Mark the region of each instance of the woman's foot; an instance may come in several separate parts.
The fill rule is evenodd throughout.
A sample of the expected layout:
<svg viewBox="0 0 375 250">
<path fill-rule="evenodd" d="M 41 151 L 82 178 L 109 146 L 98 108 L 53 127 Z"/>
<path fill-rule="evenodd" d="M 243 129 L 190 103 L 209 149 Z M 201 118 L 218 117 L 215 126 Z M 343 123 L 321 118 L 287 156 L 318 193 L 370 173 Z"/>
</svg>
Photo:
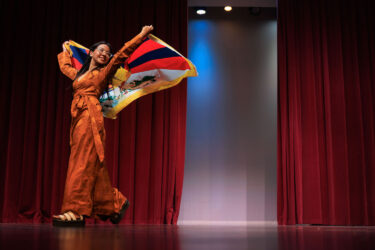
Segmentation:
<svg viewBox="0 0 375 250">
<path fill-rule="evenodd" d="M 85 220 L 83 216 L 82 215 L 78 215 L 72 212 L 73 211 L 69 211 L 60 215 L 54 215 L 53 218 L 52 222 L 53 226 L 62 227 L 81 227 L 85 226 Z"/>
</svg>

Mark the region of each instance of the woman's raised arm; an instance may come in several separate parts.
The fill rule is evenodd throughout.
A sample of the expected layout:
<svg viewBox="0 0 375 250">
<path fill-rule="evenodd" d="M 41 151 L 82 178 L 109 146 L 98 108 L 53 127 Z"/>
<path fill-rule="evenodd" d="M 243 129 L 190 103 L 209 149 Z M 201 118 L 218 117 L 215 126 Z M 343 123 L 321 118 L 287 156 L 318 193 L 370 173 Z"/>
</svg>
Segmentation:
<svg viewBox="0 0 375 250">
<path fill-rule="evenodd" d="M 149 26 L 145 26 L 143 27 L 141 32 L 131 40 L 125 43 L 121 49 L 116 53 L 106 67 L 99 73 L 101 75 L 98 77 L 104 77 L 102 78 L 110 77 L 115 73 L 119 66 L 125 62 L 125 61 L 134 51 L 142 42 L 147 35 L 153 30 L 153 26 L 151 25 Z"/>
<path fill-rule="evenodd" d="M 67 41 L 63 43 L 62 48 L 63 46 L 63 50 L 62 52 L 58 54 L 58 60 L 61 72 L 71 79 L 74 80 L 77 74 L 78 70 L 73 67 L 71 63 L 71 59 L 69 54 L 66 48 L 65 49 L 65 45 L 69 45 L 69 42 Z"/>
</svg>

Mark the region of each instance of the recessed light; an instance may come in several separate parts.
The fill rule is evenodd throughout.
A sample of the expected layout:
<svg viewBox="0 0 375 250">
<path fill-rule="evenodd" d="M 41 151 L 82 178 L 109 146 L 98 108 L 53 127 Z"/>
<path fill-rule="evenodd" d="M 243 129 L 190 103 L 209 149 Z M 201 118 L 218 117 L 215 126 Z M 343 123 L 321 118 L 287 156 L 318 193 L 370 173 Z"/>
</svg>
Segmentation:
<svg viewBox="0 0 375 250">
<path fill-rule="evenodd" d="M 226 6 L 225 5 L 224 10 L 228 12 L 232 10 L 232 7 L 230 6 Z"/>
<path fill-rule="evenodd" d="M 198 15 L 202 15 L 206 14 L 206 8 L 202 7 L 198 7 L 197 9 L 196 7 L 196 12 Z"/>
</svg>

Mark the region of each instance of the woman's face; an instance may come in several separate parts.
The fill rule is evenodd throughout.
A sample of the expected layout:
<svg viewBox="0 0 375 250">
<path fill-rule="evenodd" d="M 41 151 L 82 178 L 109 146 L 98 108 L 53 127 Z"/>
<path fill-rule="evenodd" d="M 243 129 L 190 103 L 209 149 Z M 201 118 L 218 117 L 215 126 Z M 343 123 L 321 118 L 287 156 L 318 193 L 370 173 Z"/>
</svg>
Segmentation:
<svg viewBox="0 0 375 250">
<path fill-rule="evenodd" d="M 100 65 L 105 64 L 108 62 L 111 56 L 110 49 L 106 44 L 100 44 L 94 51 L 90 52 L 90 54 L 95 63 Z"/>
</svg>

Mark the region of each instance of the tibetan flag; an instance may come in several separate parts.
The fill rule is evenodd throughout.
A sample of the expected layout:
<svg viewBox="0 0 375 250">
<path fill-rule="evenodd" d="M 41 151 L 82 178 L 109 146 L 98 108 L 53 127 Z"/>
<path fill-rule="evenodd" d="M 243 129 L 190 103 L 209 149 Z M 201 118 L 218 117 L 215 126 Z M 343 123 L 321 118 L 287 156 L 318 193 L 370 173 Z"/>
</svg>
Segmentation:
<svg viewBox="0 0 375 250">
<path fill-rule="evenodd" d="M 113 78 L 106 91 L 100 96 L 99 100 L 103 108 L 103 116 L 114 119 L 119 112 L 133 101 L 145 95 L 169 88 L 175 86 L 183 79 L 187 77 L 197 76 L 197 72 L 195 67 L 192 63 L 173 48 L 158 38 L 150 34 L 136 50 L 131 55 L 122 67 L 118 69 Z M 73 66 L 79 69 L 86 58 L 84 54 L 88 55 L 88 50 L 82 46 L 70 40 L 70 48 Z"/>
<path fill-rule="evenodd" d="M 78 70 L 80 70 L 87 57 L 87 56 L 89 53 L 89 49 L 84 47 L 81 45 L 71 40 L 69 42 L 69 46 L 65 48 L 68 50 L 68 51 L 71 57 L 72 66 Z"/>
</svg>

